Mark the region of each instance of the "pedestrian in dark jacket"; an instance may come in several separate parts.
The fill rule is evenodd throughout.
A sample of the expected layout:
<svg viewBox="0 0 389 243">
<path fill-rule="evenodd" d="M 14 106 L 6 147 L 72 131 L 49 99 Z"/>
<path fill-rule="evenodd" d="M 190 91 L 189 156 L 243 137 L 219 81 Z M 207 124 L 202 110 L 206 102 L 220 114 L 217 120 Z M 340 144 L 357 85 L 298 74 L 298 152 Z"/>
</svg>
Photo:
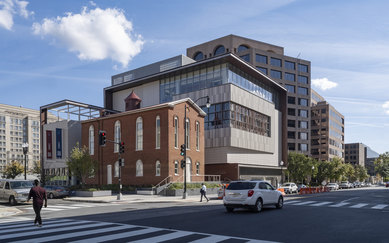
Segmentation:
<svg viewBox="0 0 389 243">
<path fill-rule="evenodd" d="M 34 185 L 35 185 L 30 191 L 27 201 L 28 203 L 32 196 L 33 200 L 33 208 L 36 215 L 34 222 L 34 225 L 39 224 L 36 226 L 41 227 L 42 225 L 42 221 L 40 213 L 43 206 L 43 201 L 44 203 L 45 201 L 44 206 L 47 207 L 47 195 L 45 189 L 39 186 L 39 180 L 35 179 L 37 180 L 34 180 Z"/>
</svg>

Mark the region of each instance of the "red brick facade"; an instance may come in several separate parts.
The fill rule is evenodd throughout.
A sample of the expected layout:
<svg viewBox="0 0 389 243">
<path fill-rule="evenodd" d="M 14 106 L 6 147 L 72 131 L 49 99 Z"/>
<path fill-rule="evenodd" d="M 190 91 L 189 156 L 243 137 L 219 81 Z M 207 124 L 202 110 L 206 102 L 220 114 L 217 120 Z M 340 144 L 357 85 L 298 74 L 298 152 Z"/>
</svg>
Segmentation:
<svg viewBox="0 0 389 243">
<path fill-rule="evenodd" d="M 111 165 L 112 171 L 111 176 L 112 180 L 112 184 L 118 184 L 118 177 L 115 177 L 115 162 L 118 161 L 119 154 L 114 151 L 114 132 L 116 122 L 120 121 L 121 141 L 125 143 L 125 153 L 120 155 L 125 160 L 125 165 L 121 169 L 122 185 L 155 185 L 170 176 L 171 181 L 178 181 L 183 182 L 183 177 L 184 171 L 180 166 L 180 162 L 183 158 L 180 154 L 180 145 L 184 143 L 184 120 L 185 104 L 187 107 L 187 117 L 190 123 L 189 127 L 190 141 L 187 152 L 187 157 L 191 163 L 190 173 L 192 176 L 187 175 L 189 180 L 194 181 L 203 181 L 204 169 L 204 116 L 191 100 L 185 99 L 180 101 L 168 103 L 120 113 L 96 119 L 85 121 L 82 124 L 82 145 L 89 147 L 89 132 L 90 126 L 93 126 L 94 136 L 94 153 L 93 157 L 99 162 L 99 168 L 95 177 L 89 179 L 87 183 L 104 185 L 108 183 L 108 165 Z M 136 121 L 141 116 L 143 127 L 143 149 L 136 152 Z M 98 134 L 100 129 L 106 131 L 107 142 L 105 148 L 98 145 Z M 156 148 L 156 121 L 158 115 L 160 119 L 160 148 Z M 136 163 L 140 160 L 143 165 L 143 176 L 136 176 Z M 177 147 L 175 147 L 175 129 L 174 125 L 175 116 L 178 120 L 178 140 Z M 196 149 L 196 121 L 199 125 L 199 150 Z M 160 161 L 160 175 L 156 175 L 156 162 Z M 178 162 L 178 174 L 175 173 L 175 162 Z M 199 163 L 197 171 L 196 164 Z"/>
</svg>

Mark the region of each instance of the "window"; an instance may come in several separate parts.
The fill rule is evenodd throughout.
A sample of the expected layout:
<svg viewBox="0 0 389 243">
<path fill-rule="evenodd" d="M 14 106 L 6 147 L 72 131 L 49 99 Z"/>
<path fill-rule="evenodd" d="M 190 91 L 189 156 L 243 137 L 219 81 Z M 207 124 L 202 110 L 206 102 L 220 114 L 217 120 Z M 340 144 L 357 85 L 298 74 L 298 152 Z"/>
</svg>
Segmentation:
<svg viewBox="0 0 389 243">
<path fill-rule="evenodd" d="M 308 99 L 300 98 L 299 99 L 299 105 L 304 106 L 308 106 Z"/>
<path fill-rule="evenodd" d="M 90 155 L 94 155 L 94 128 L 92 124 L 89 128 L 89 151 Z"/>
<path fill-rule="evenodd" d="M 296 114 L 296 110 L 291 108 L 288 108 L 288 115 L 293 116 L 297 115 Z"/>
<path fill-rule="evenodd" d="M 303 128 L 307 129 L 308 127 L 308 122 L 306 121 L 299 121 L 299 128 Z"/>
<path fill-rule="evenodd" d="M 116 161 L 114 167 L 114 177 L 119 177 L 119 161 Z"/>
<path fill-rule="evenodd" d="M 299 83 L 308 84 L 308 77 L 304 76 L 298 75 L 298 81 Z"/>
<path fill-rule="evenodd" d="M 303 64 L 298 64 L 298 71 L 304 72 L 308 73 L 308 66 Z"/>
<path fill-rule="evenodd" d="M 294 62 L 286 61 L 285 62 L 285 68 L 289 70 L 295 70 L 295 63 Z"/>
<path fill-rule="evenodd" d="M 198 121 L 196 121 L 196 150 L 199 151 L 200 149 L 200 125 Z"/>
<path fill-rule="evenodd" d="M 295 139 L 295 132 L 291 131 L 288 131 L 288 138 L 291 139 Z"/>
<path fill-rule="evenodd" d="M 268 64 L 267 58 L 268 57 L 263 55 L 257 54 L 256 54 L 256 62 L 267 64 Z"/>
<path fill-rule="evenodd" d="M 285 73 L 285 79 L 289 81 L 295 82 L 295 74 L 289 73 Z"/>
<path fill-rule="evenodd" d="M 186 141 L 186 149 L 189 149 L 190 147 L 190 123 L 189 119 L 186 119 L 185 125 L 186 131 L 185 137 Z"/>
<path fill-rule="evenodd" d="M 160 118 L 158 115 L 156 118 L 156 149 L 160 149 Z"/>
<path fill-rule="evenodd" d="M 288 150 L 295 151 L 296 150 L 295 147 L 295 143 L 288 143 Z"/>
<path fill-rule="evenodd" d="M 141 160 L 138 160 L 136 163 L 136 176 L 139 177 L 143 176 L 143 164 Z"/>
<path fill-rule="evenodd" d="M 114 142 L 115 140 L 114 149 L 114 153 L 118 153 L 119 149 L 119 144 L 121 140 L 121 130 L 120 121 L 116 121 L 115 123 L 114 134 Z"/>
<path fill-rule="evenodd" d="M 304 139 L 304 140 L 308 139 L 308 133 L 303 132 L 299 132 L 299 139 Z"/>
<path fill-rule="evenodd" d="M 194 56 L 193 60 L 194 58 L 194 60 L 199 61 L 204 59 L 204 56 L 202 52 L 197 52 Z"/>
<path fill-rule="evenodd" d="M 288 96 L 288 104 L 296 104 L 296 98 L 294 97 Z"/>
<path fill-rule="evenodd" d="M 175 175 L 179 175 L 179 166 L 178 161 L 175 161 L 174 164 L 174 171 Z"/>
<path fill-rule="evenodd" d="M 257 69 L 266 75 L 268 74 L 267 68 L 263 68 L 263 67 L 256 66 Z"/>
<path fill-rule="evenodd" d="M 308 117 L 308 111 L 306 110 L 299 110 L 299 116 L 302 117 Z"/>
<path fill-rule="evenodd" d="M 293 93 L 295 93 L 295 86 L 291 85 L 287 85 L 286 83 L 285 88 L 286 88 L 288 92 Z"/>
<path fill-rule="evenodd" d="M 196 175 L 199 175 L 200 173 L 200 162 L 196 162 Z"/>
<path fill-rule="evenodd" d="M 143 150 L 143 122 L 141 117 L 138 117 L 136 121 L 136 151 Z"/>
<path fill-rule="evenodd" d="M 160 176 L 161 174 L 161 166 L 160 161 L 156 161 L 156 176 Z"/>
<path fill-rule="evenodd" d="M 304 95 L 308 95 L 308 88 L 300 87 L 298 87 L 298 94 Z"/>
<path fill-rule="evenodd" d="M 288 120 L 288 127 L 295 127 L 295 120 Z"/>
<path fill-rule="evenodd" d="M 217 47 L 214 52 L 214 56 L 220 55 L 224 53 L 225 53 L 225 47 L 221 45 Z"/>
<path fill-rule="evenodd" d="M 271 57 L 271 65 L 274 66 L 281 67 L 282 66 L 282 62 L 281 59 Z"/>
<path fill-rule="evenodd" d="M 178 148 L 178 117 L 175 116 L 174 119 L 174 140 L 175 148 Z"/>
<path fill-rule="evenodd" d="M 245 54 L 247 55 L 240 56 L 240 58 L 247 62 L 250 62 L 250 55 L 249 54 Z"/>
<path fill-rule="evenodd" d="M 302 152 L 308 151 L 308 144 L 299 144 L 299 151 L 304 151 Z"/>
<path fill-rule="evenodd" d="M 271 70 L 271 76 L 272 78 L 276 78 L 281 79 L 282 78 L 282 74 L 281 71 L 273 70 Z"/>
<path fill-rule="evenodd" d="M 241 52 L 249 49 L 249 47 L 245 45 L 240 45 L 237 50 L 239 52 Z"/>
</svg>

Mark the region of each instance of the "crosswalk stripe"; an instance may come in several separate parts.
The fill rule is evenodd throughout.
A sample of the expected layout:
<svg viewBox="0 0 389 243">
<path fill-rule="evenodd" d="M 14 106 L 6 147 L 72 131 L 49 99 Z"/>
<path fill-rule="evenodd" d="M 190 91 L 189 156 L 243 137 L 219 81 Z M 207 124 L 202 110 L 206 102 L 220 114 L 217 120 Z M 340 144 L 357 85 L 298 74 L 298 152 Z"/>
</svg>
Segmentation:
<svg viewBox="0 0 389 243">
<path fill-rule="evenodd" d="M 5 230 L 11 228 L 24 227 L 31 226 L 32 224 L 32 222 L 30 222 L 21 224 L 20 223 L 14 224 L 8 224 L 6 225 L 0 224 L 0 233 Z M 57 220 L 56 222 L 50 221 L 44 223 L 48 225 L 55 223 L 61 223 L 70 221 L 72 220 L 63 219 L 65 220 Z M 29 220 L 34 220 L 32 219 L 31 219 Z"/>
<path fill-rule="evenodd" d="M 94 207 L 94 205 L 84 204 L 72 204 L 73 206 L 78 207 Z"/>
<path fill-rule="evenodd" d="M 218 242 L 230 239 L 231 237 L 224 236 L 218 235 L 211 235 L 208 237 L 193 241 L 190 242 L 193 243 L 211 243 Z"/>
<path fill-rule="evenodd" d="M 44 227 L 45 225 L 44 229 L 47 229 L 60 227 L 72 225 L 77 224 L 84 223 L 86 223 L 81 221 L 76 222 L 72 221 L 67 221 L 69 222 L 62 222 L 58 223 L 56 222 L 54 223 L 52 222 L 46 225 L 45 223 Z M 32 229 L 36 229 L 37 226 L 36 226 L 31 223 L 30 222 L 27 226 L 25 223 L 25 226 L 21 228 L 19 226 L 18 228 L 14 227 L 16 229 L 12 229 L 4 230 L 4 232 L 9 233 L 24 231 Z M 3 233 L 3 230 L 0 230 L 0 234 Z M 1 235 L 0 237 L 1 239 Z"/>
<path fill-rule="evenodd" d="M 58 228 L 58 226 L 54 225 L 54 229 L 50 229 L 52 227 L 47 227 L 37 228 L 37 230 L 32 232 L 19 233 L 9 234 L 1 236 L 0 235 L 0 239 L 8 239 L 18 237 L 29 236 L 55 232 L 56 233 L 63 231 L 74 230 L 76 230 L 80 228 L 80 226 L 76 225 L 78 226 L 62 227 Z M 88 228 L 106 225 L 110 225 L 107 223 L 98 223 L 92 222 L 94 223 L 90 223 L 87 225 L 83 226 L 84 228 Z M 75 222 L 70 222 L 73 224 L 81 223 L 78 221 L 73 221 Z M 48 228 L 50 228 L 49 229 L 45 229 Z"/>
<path fill-rule="evenodd" d="M 308 206 L 322 206 L 333 203 L 331 202 L 321 202 L 319 203 L 311 204 Z"/>
<path fill-rule="evenodd" d="M 330 207 L 341 207 L 349 204 L 351 203 L 346 202 L 342 202 L 337 204 L 331 205 L 328 206 Z"/>
<path fill-rule="evenodd" d="M 288 204 L 292 204 L 298 202 L 302 202 L 298 200 L 293 200 L 291 201 L 286 201 L 285 200 L 284 205 Z"/>
<path fill-rule="evenodd" d="M 178 231 L 180 232 L 175 232 L 159 236 L 153 237 L 152 237 L 145 239 L 135 241 L 131 241 L 131 242 L 136 243 L 141 243 L 156 242 L 160 242 L 170 240 L 181 237 L 193 234 L 194 233 L 190 232 Z"/>
<path fill-rule="evenodd" d="M 352 208 L 361 208 L 369 204 L 364 203 L 360 203 L 352 206 L 349 207 Z"/>
<path fill-rule="evenodd" d="M 387 204 L 379 204 L 373 207 L 371 208 L 374 209 L 382 209 L 388 206 Z"/>
<path fill-rule="evenodd" d="M 123 233 L 116 234 L 112 235 L 108 235 L 99 237 L 90 238 L 82 240 L 76 241 L 71 242 L 73 243 L 80 243 L 97 242 L 101 242 L 109 240 L 113 240 L 127 237 L 140 235 L 154 232 L 159 231 L 162 229 L 152 228 L 146 228 L 148 229 L 137 230 L 139 231 L 134 231 Z"/>
<path fill-rule="evenodd" d="M 303 201 L 305 202 L 301 202 L 292 204 L 293 205 L 305 205 L 317 202 L 318 201 Z"/>
<path fill-rule="evenodd" d="M 74 237 L 91 235 L 99 233 L 108 233 L 112 231 L 114 231 L 133 228 L 132 226 L 122 225 L 121 226 L 113 227 L 106 228 L 102 229 L 91 230 L 78 232 L 52 236 L 37 238 L 33 239 L 38 242 L 45 242 L 57 240 L 73 238 Z M 13 242 L 14 243 L 26 243 L 31 242 L 31 239 L 26 239 L 28 240 L 24 240 Z"/>
<path fill-rule="evenodd" d="M 70 206 L 60 205 L 59 205 L 51 205 L 50 208 L 54 208 L 67 209 L 76 209 L 81 207 Z"/>
<path fill-rule="evenodd" d="M 27 221 L 32 220 L 32 218 L 26 217 L 14 217 L 12 218 L 2 218 L 0 222 L 0 225 L 4 223 L 16 222 L 23 221 Z"/>
</svg>

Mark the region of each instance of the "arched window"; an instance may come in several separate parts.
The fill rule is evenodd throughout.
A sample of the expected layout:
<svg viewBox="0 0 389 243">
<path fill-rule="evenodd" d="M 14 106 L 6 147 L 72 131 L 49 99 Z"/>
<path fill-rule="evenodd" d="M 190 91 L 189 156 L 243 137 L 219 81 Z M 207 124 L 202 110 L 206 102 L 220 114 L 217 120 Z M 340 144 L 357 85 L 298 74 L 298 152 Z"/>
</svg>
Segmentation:
<svg viewBox="0 0 389 243">
<path fill-rule="evenodd" d="M 195 125 L 196 133 L 196 150 L 199 151 L 200 149 L 200 125 L 198 121 L 196 121 L 196 127 Z"/>
<path fill-rule="evenodd" d="M 136 163 L 136 176 L 139 177 L 143 176 L 143 164 L 141 160 L 138 160 Z"/>
<path fill-rule="evenodd" d="M 89 151 L 90 155 L 94 155 L 94 127 L 92 124 L 89 128 Z"/>
<path fill-rule="evenodd" d="M 141 117 L 138 117 L 136 121 L 136 151 L 143 150 L 143 122 Z"/>
<path fill-rule="evenodd" d="M 202 52 L 197 52 L 194 56 L 193 60 L 194 58 L 194 60 L 199 61 L 204 59 L 204 56 Z"/>
<path fill-rule="evenodd" d="M 174 118 L 174 142 L 175 148 L 178 148 L 178 118 L 176 115 Z"/>
<path fill-rule="evenodd" d="M 160 149 L 160 118 L 158 115 L 156 118 L 156 149 Z"/>
<path fill-rule="evenodd" d="M 199 175 L 200 173 L 200 162 L 196 162 L 196 175 Z"/>
<path fill-rule="evenodd" d="M 215 50 L 214 52 L 214 56 L 220 55 L 225 53 L 225 47 L 223 45 L 219 45 Z"/>
<path fill-rule="evenodd" d="M 114 167 L 114 177 L 119 177 L 119 161 L 116 161 Z"/>
<path fill-rule="evenodd" d="M 119 144 L 121 140 L 121 128 L 120 121 L 116 121 L 115 123 L 114 130 L 114 142 L 115 140 L 114 149 L 114 153 L 117 153 L 119 150 Z"/>
<path fill-rule="evenodd" d="M 179 175 L 179 166 L 178 161 L 175 161 L 174 164 L 174 171 L 175 175 Z"/>
<path fill-rule="evenodd" d="M 160 176 L 161 174 L 161 166 L 160 161 L 156 161 L 156 176 Z"/>
<path fill-rule="evenodd" d="M 240 45 L 237 50 L 239 52 L 241 52 L 249 49 L 249 47 L 245 45 Z"/>
<path fill-rule="evenodd" d="M 187 117 L 185 124 L 186 128 L 186 132 L 185 136 L 186 140 L 186 148 L 189 149 L 190 147 L 190 121 Z"/>
</svg>

